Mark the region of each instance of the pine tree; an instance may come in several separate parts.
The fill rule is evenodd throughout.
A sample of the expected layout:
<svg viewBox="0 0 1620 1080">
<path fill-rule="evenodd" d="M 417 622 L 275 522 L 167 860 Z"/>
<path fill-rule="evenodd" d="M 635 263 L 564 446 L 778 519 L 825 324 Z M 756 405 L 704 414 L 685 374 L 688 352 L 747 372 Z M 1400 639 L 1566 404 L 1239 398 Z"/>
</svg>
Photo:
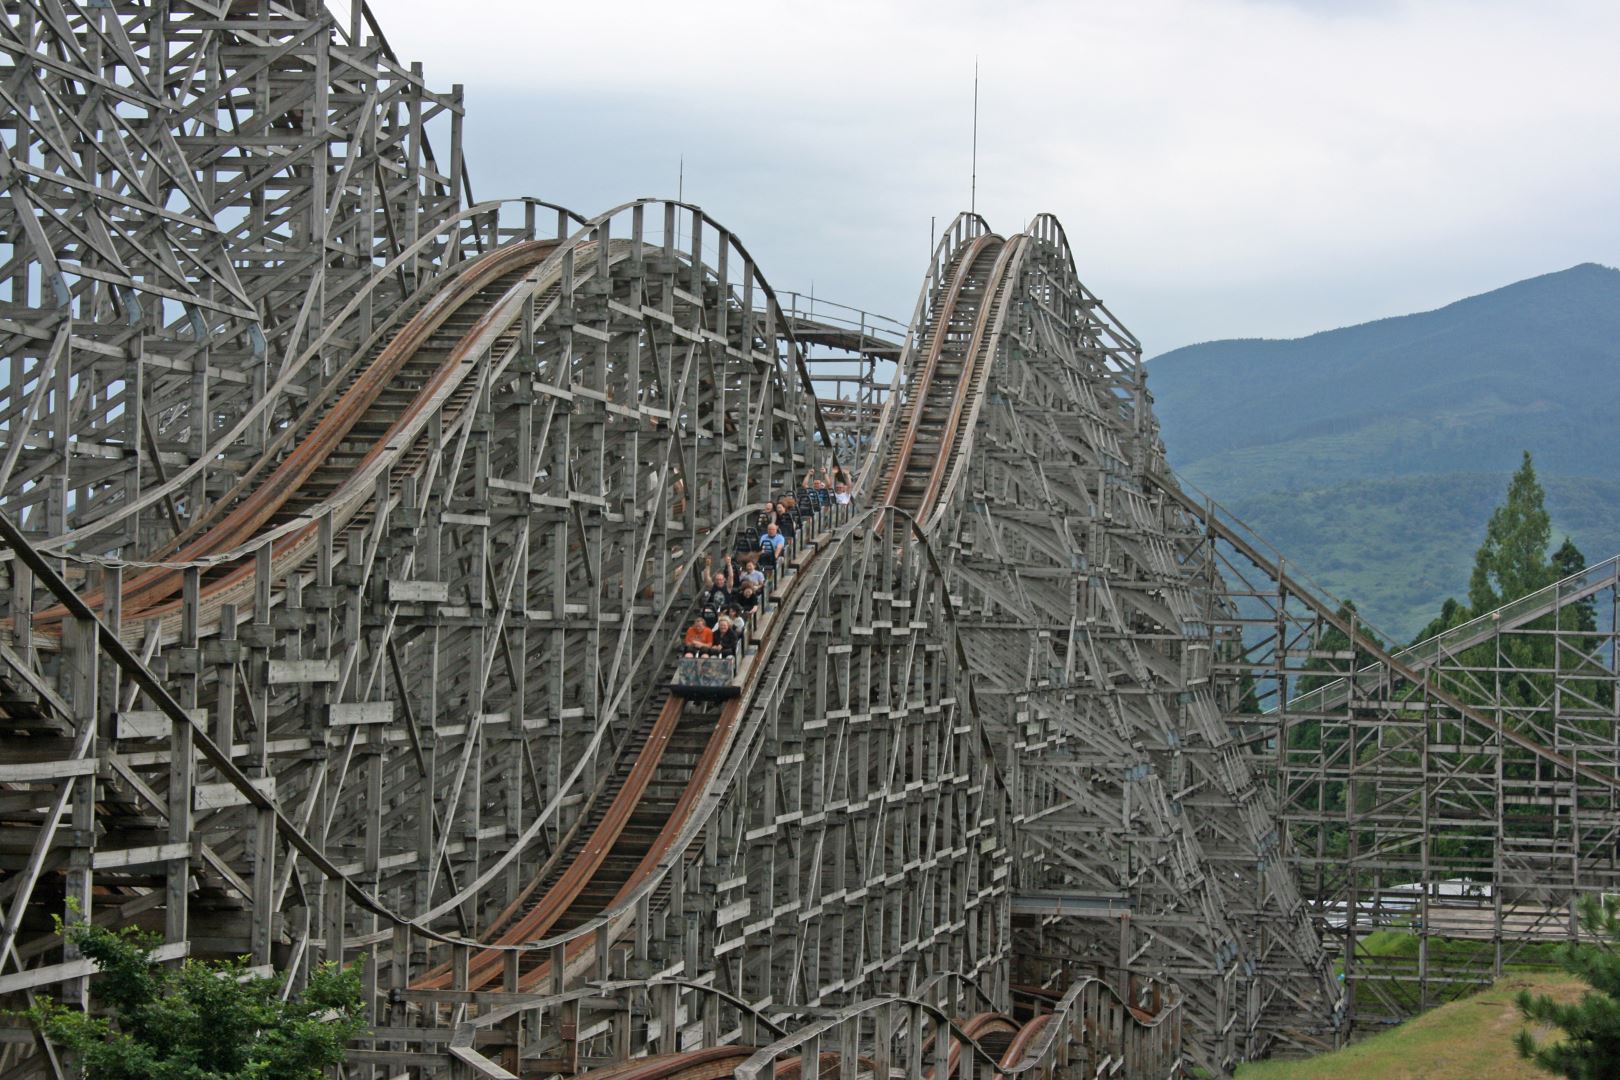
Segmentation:
<svg viewBox="0 0 1620 1080">
<path fill-rule="evenodd" d="M 1550 997 L 1521 991 L 1515 1000 L 1520 1012 L 1530 1021 L 1563 1029 L 1564 1039 L 1554 1044 L 1539 1043 L 1528 1029 L 1521 1029 L 1515 1040 L 1519 1054 L 1549 1072 L 1575 1080 L 1609 1080 L 1620 1075 L 1620 951 L 1620 897 L 1606 896 L 1600 898 L 1587 896 L 1579 902 L 1583 927 L 1602 943 L 1570 943 L 1559 948 L 1560 965 L 1589 984 L 1592 989 L 1574 1004 L 1561 1004 Z"/>
<path fill-rule="evenodd" d="M 1551 534 L 1550 519 L 1544 507 L 1544 491 L 1537 478 L 1529 451 L 1524 451 L 1522 464 L 1510 480 L 1506 501 L 1494 511 L 1487 525 L 1485 540 L 1477 551 L 1469 586 L 1469 604 L 1474 615 L 1480 615 L 1546 585 L 1549 572 L 1547 556 Z"/>
<path fill-rule="evenodd" d="M 1567 535 L 1562 544 L 1551 556 L 1551 580 L 1560 580 L 1579 574 L 1588 568 L 1584 555 Z M 1589 597 L 1565 609 L 1566 618 L 1560 623 L 1564 628 L 1588 631 L 1596 630 L 1596 618 L 1595 599 Z"/>
<path fill-rule="evenodd" d="M 1555 576 L 1560 579 L 1582 572 L 1588 567 L 1584 555 L 1566 534 L 1561 545 L 1551 556 L 1551 565 L 1556 572 Z"/>
<path fill-rule="evenodd" d="M 1563 576 L 1560 566 L 1584 565 L 1584 558 L 1568 539 L 1551 560 L 1548 556 L 1551 534 L 1550 518 L 1545 508 L 1544 491 L 1536 475 L 1531 454 L 1525 450 L 1521 465 L 1511 478 L 1505 501 L 1494 510 L 1487 525 L 1485 538 L 1477 550 L 1470 579 L 1467 606 L 1448 599 L 1439 614 L 1414 640 L 1414 644 L 1489 612 L 1541 588 Z M 1462 654 L 1462 665 L 1481 669 L 1494 667 L 1500 659 L 1507 668 L 1523 672 L 1541 672 L 1552 666 L 1556 643 L 1550 635 L 1536 638 L 1519 638 L 1478 646 Z M 1536 674 L 1509 674 L 1500 680 L 1500 695 L 1509 702 L 1527 705 L 1543 700 L 1550 689 L 1548 676 Z M 1484 704 L 1493 692 L 1457 688 L 1462 697 Z M 1550 629 L 1555 621 L 1550 617 L 1530 625 L 1531 630 Z"/>
</svg>

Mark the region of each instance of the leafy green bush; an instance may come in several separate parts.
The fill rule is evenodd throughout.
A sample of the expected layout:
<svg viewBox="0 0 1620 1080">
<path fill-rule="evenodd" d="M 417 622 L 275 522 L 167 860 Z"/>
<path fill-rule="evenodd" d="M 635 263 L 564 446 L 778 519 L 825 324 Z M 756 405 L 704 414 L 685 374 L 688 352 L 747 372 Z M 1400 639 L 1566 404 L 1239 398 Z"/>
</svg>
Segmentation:
<svg viewBox="0 0 1620 1080">
<path fill-rule="evenodd" d="M 25 1014 L 49 1040 L 73 1052 L 85 1080 L 318 1080 L 328 1067 L 343 1062 L 345 1045 L 365 1029 L 359 966 L 322 965 L 314 970 L 302 995 L 281 1000 L 282 979 L 249 973 L 246 960 L 212 963 L 190 960 L 175 968 L 154 961 L 151 954 L 162 939 L 129 927 L 118 931 L 81 923 L 63 926 L 58 919 L 58 930 L 102 971 L 92 986 L 95 1014 L 40 999 Z"/>
</svg>

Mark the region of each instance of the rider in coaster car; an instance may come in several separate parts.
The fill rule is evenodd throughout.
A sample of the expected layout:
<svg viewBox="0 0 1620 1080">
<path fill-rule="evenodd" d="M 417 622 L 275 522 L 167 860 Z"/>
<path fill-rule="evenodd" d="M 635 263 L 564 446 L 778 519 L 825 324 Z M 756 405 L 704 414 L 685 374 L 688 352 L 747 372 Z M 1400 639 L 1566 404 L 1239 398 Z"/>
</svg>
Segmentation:
<svg viewBox="0 0 1620 1080">
<path fill-rule="evenodd" d="M 788 541 L 792 541 L 796 534 L 796 525 L 795 516 L 788 509 L 785 499 L 776 504 L 777 508 L 775 526 L 784 538 Z"/>
<path fill-rule="evenodd" d="M 700 597 L 700 603 L 706 608 L 711 608 L 718 612 L 733 601 L 728 584 L 727 575 L 721 571 L 716 571 L 713 576 L 712 583 Z"/>
<path fill-rule="evenodd" d="M 788 539 L 782 533 L 777 524 L 773 523 L 766 527 L 766 533 L 761 539 L 761 552 L 769 548 L 773 555 L 773 559 L 782 557 Z"/>
<path fill-rule="evenodd" d="M 714 649 L 714 635 L 703 615 L 699 614 L 687 630 L 684 639 L 685 649 L 683 655 L 690 657 L 713 655 Z"/>
<path fill-rule="evenodd" d="M 722 614 L 719 618 L 714 634 L 714 640 L 715 646 L 720 655 L 728 657 L 736 657 L 744 636 L 727 615 Z"/>
</svg>

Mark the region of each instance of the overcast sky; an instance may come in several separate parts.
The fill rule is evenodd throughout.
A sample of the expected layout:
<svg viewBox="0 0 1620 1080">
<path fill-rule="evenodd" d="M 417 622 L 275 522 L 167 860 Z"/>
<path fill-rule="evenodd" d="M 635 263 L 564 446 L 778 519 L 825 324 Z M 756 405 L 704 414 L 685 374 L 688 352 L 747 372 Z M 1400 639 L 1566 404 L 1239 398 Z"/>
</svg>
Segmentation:
<svg viewBox="0 0 1620 1080">
<path fill-rule="evenodd" d="M 1284 0 L 1141 0 L 1063 3 L 780 3 L 695 0 L 595 3 L 525 0 L 372 0 L 397 53 L 423 62 L 433 85 L 466 84 L 467 154 L 477 197 L 539 195 L 590 215 L 633 197 L 674 195 L 683 153 L 686 193 L 747 243 L 771 283 L 909 319 L 927 254 L 931 215 L 942 225 L 969 202 L 973 64 L 980 65 L 978 209 L 1004 234 L 1045 209 L 1064 221 L 1084 279 L 1155 354 L 1190 342 L 1233 336 L 1291 336 L 1419 309 L 1585 261 L 1620 264 L 1620 3 L 1571 0 L 1295 2 Z"/>
</svg>

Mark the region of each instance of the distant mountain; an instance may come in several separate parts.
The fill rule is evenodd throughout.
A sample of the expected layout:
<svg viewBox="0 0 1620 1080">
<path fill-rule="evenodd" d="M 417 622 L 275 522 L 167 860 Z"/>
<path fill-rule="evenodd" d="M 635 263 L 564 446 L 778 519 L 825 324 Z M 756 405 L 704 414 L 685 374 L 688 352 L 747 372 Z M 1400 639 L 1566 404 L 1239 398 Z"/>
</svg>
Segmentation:
<svg viewBox="0 0 1620 1080">
<path fill-rule="evenodd" d="M 1556 528 L 1569 532 L 1592 562 L 1620 549 L 1620 453 L 1620 270 L 1586 263 L 1421 313 L 1284 340 L 1219 340 L 1175 350 L 1149 361 L 1149 384 L 1172 463 L 1179 473 L 1237 512 L 1328 589 L 1356 600 L 1373 623 L 1403 639 L 1417 631 L 1444 597 L 1463 593 L 1474 548 L 1523 448 L 1533 452 Z"/>
</svg>

